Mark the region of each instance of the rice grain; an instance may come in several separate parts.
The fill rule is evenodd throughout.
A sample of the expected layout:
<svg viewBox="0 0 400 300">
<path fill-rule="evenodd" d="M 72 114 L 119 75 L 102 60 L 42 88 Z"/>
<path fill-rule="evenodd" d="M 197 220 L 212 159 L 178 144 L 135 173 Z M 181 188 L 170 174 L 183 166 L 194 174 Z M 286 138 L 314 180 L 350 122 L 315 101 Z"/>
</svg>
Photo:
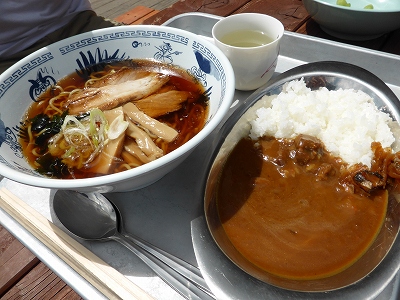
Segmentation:
<svg viewBox="0 0 400 300">
<path fill-rule="evenodd" d="M 256 110 L 256 119 L 250 121 L 251 126 L 250 137 L 254 139 L 264 136 L 273 136 L 277 138 L 293 138 L 300 134 L 304 134 L 316 137 L 322 141 L 329 152 L 334 155 L 340 157 L 350 165 L 360 163 L 370 166 L 373 155 L 370 144 L 374 141 L 380 142 L 383 147 L 390 147 L 395 140 L 389 126 L 391 119 L 387 114 L 378 110 L 371 97 L 362 91 L 351 89 L 341 89 L 330 91 L 326 88 L 322 88 L 313 91 L 307 87 L 303 79 L 296 81 L 291 81 L 285 84 L 281 93 L 272 99 L 263 99 L 271 105 L 262 107 Z"/>
</svg>

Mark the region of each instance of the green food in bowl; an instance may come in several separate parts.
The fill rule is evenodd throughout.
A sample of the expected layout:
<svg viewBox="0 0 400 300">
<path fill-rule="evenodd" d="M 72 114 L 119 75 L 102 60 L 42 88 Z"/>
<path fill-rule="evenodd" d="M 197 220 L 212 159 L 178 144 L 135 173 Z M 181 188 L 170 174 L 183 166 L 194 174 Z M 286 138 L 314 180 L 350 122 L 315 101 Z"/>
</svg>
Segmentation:
<svg viewBox="0 0 400 300">
<path fill-rule="evenodd" d="M 349 3 L 345 0 L 337 0 L 337 5 L 338 5 L 344 6 L 351 7 L 351 4 Z"/>
<path fill-rule="evenodd" d="M 351 3 L 349 3 L 345 0 L 337 0 L 336 4 L 341 6 L 350 7 L 351 7 Z M 372 9 L 375 7 L 371 4 L 369 4 L 365 6 L 364 9 Z"/>
</svg>

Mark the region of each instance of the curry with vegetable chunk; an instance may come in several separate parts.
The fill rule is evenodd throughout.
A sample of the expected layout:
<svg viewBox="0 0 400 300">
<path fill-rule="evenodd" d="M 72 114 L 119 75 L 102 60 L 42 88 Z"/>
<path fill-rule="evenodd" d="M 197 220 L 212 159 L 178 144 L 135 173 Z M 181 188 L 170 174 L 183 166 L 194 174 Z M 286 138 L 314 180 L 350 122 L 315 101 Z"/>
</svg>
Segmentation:
<svg viewBox="0 0 400 300">
<path fill-rule="evenodd" d="M 388 202 L 388 191 L 384 188 L 362 189 L 358 183 L 365 184 L 368 180 L 354 180 L 356 175 L 366 170 L 358 166 L 349 171 L 348 165 L 339 158 L 332 156 L 318 139 L 308 136 L 300 135 L 294 139 L 263 137 L 256 140 L 244 138 L 236 145 L 227 159 L 220 175 L 217 193 L 217 202 L 218 212 L 225 232 L 236 249 L 250 262 L 271 274 L 290 279 L 308 280 L 329 277 L 346 269 L 361 257 L 374 241 L 385 219 Z M 381 158 L 385 157 L 384 150 L 376 146 L 375 151 L 381 151 Z M 377 164 L 381 159 L 374 159 Z"/>
</svg>

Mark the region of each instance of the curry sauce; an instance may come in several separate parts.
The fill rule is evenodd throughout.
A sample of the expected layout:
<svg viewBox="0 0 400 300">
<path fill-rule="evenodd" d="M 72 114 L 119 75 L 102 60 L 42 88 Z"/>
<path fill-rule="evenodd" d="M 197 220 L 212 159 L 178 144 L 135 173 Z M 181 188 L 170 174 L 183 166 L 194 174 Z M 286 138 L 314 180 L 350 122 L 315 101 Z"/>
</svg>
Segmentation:
<svg viewBox="0 0 400 300">
<path fill-rule="evenodd" d="M 323 144 L 314 138 L 306 136 L 300 136 L 295 139 L 262 138 L 256 141 L 246 138 L 240 141 L 229 156 L 220 176 L 217 197 L 218 210 L 224 230 L 234 246 L 247 260 L 270 273 L 284 278 L 309 280 L 331 276 L 347 268 L 363 255 L 376 238 L 385 218 L 389 193 L 385 190 L 379 190 L 367 195 L 350 192 L 340 179 L 346 164 L 339 158 L 331 156 L 324 148 Z"/>
</svg>

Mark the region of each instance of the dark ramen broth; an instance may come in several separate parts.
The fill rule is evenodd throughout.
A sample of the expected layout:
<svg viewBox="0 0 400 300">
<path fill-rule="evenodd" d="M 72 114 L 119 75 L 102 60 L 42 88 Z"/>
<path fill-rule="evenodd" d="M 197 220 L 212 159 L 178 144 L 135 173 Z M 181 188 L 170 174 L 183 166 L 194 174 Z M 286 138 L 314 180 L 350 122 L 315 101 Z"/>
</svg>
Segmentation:
<svg viewBox="0 0 400 300">
<path fill-rule="evenodd" d="M 164 155 L 171 152 L 185 143 L 193 137 L 204 127 L 208 114 L 208 98 L 202 85 L 185 70 L 178 67 L 148 60 L 128 60 L 106 65 L 99 65 L 95 67 L 95 72 L 90 73 L 90 78 L 100 78 L 109 73 L 111 69 L 116 70 L 127 67 L 141 70 L 145 72 L 153 72 L 168 75 L 169 81 L 161 88 L 165 90 L 174 90 L 190 92 L 190 95 L 182 105 L 180 109 L 155 118 L 159 121 L 166 124 L 175 129 L 178 133 L 177 137 L 171 142 L 167 142 L 157 137 L 152 137 L 155 144 L 162 149 Z M 27 111 L 24 117 L 20 141 L 23 151 L 23 153 L 30 165 L 41 173 L 51 177 L 67 179 L 78 178 L 86 178 L 104 175 L 106 174 L 93 172 L 93 167 L 97 162 L 95 160 L 80 168 L 66 168 L 62 163 L 62 158 L 49 157 L 48 152 L 47 145 L 38 145 L 35 139 L 35 134 L 29 127 L 33 118 L 41 114 L 45 114 L 51 118 L 55 115 L 59 116 L 63 115 L 59 112 L 49 107 L 49 100 L 60 94 L 60 90 L 52 87 L 41 96 L 39 101 L 32 104 Z M 77 88 L 83 89 L 88 78 L 83 78 L 82 74 L 74 73 L 64 78 L 56 84 L 66 91 L 70 91 Z M 128 155 L 122 150 L 121 155 L 113 159 L 112 167 L 109 173 L 114 173 L 123 171 L 132 168 L 124 158 Z M 64 113 L 66 109 L 62 107 L 63 99 L 54 101 L 54 105 Z M 63 169 L 63 172 L 52 172 L 51 168 Z M 125 136 L 125 142 L 132 137 Z M 50 159 L 52 163 L 42 163 Z M 42 165 L 37 165 L 39 160 Z"/>
</svg>

